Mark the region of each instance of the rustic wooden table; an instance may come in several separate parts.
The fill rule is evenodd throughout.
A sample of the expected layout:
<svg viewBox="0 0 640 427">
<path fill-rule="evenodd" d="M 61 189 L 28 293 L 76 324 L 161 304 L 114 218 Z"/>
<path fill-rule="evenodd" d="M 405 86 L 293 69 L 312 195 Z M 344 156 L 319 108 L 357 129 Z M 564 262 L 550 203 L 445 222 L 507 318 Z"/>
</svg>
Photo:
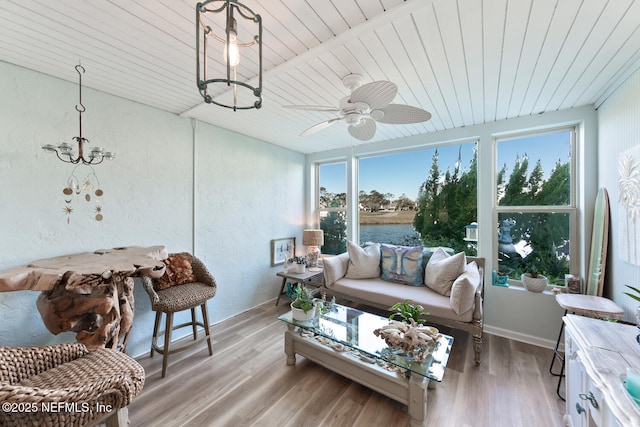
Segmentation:
<svg viewBox="0 0 640 427">
<path fill-rule="evenodd" d="M 0 292 L 23 290 L 42 291 L 36 303 L 38 309 L 48 330 L 54 334 L 66 331 L 77 332 L 76 339 L 91 349 L 102 347 L 117 347 L 121 337 L 125 337 L 124 348 L 126 350 L 126 337 L 132 325 L 134 309 L 133 282 L 132 276 L 144 274 L 159 278 L 165 272 L 165 266 L 162 261 L 169 256 L 163 246 L 142 247 L 132 246 L 62 256 L 30 262 L 31 263 L 0 272 Z"/>
</svg>

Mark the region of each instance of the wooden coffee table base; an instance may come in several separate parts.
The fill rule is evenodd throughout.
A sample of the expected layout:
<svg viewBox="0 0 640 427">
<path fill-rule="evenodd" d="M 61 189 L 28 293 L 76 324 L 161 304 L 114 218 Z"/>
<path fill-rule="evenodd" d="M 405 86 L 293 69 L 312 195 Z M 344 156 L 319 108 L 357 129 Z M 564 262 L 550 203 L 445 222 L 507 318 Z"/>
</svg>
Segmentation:
<svg viewBox="0 0 640 427">
<path fill-rule="evenodd" d="M 375 364 L 368 363 L 351 354 L 339 352 L 321 344 L 314 338 L 306 338 L 295 333 L 293 325 L 288 325 L 288 329 L 285 333 L 285 352 L 287 356 L 287 365 L 291 366 L 295 364 L 296 359 L 295 355 L 298 354 L 334 372 L 359 383 L 407 406 L 410 420 L 410 426 L 425 426 L 427 410 L 427 388 L 435 388 L 435 382 L 416 374 L 412 374 L 406 379 Z"/>
</svg>

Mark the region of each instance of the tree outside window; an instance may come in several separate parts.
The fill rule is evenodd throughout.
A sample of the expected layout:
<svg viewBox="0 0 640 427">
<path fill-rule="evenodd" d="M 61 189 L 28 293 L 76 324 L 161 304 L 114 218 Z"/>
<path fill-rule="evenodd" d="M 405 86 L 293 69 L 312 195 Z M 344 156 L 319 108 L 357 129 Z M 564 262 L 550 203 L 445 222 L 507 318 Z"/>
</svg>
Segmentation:
<svg viewBox="0 0 640 427">
<path fill-rule="evenodd" d="M 346 208 L 347 204 L 346 197 L 346 162 L 323 164 L 318 166 L 319 184 L 319 199 L 318 206 L 320 227 L 324 232 L 324 244 L 321 249 L 323 254 L 339 254 L 346 251 L 346 227 L 347 221 Z"/>
<path fill-rule="evenodd" d="M 576 217 L 575 203 L 573 199 L 574 178 L 571 169 L 571 157 L 573 152 L 575 131 L 571 128 L 538 134 L 506 138 L 497 141 L 497 159 L 501 165 L 496 178 L 496 202 L 498 237 L 498 263 L 499 273 L 508 275 L 510 279 L 519 280 L 521 274 L 527 272 L 546 275 L 552 285 L 564 285 L 564 274 L 570 273 L 573 248 L 571 244 L 572 231 L 575 227 Z"/>
</svg>

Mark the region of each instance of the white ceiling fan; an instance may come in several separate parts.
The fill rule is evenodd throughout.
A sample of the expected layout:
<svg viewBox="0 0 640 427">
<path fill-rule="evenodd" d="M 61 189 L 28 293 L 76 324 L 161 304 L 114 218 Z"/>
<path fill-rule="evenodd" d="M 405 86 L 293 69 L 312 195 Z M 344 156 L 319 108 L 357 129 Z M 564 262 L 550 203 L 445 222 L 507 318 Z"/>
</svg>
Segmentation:
<svg viewBox="0 0 640 427">
<path fill-rule="evenodd" d="M 431 114 L 423 109 L 407 105 L 391 103 L 397 93 L 397 85 L 389 81 L 375 81 L 361 85 L 363 79 L 361 75 L 355 74 L 350 74 L 343 78 L 343 84 L 351 93 L 340 100 L 339 107 L 306 105 L 285 105 L 284 108 L 316 111 L 337 112 L 338 117 L 321 122 L 303 131 L 299 136 L 307 136 L 340 121 L 347 122 L 349 133 L 358 140 L 365 141 L 372 139 L 376 131 L 376 122 L 388 124 L 407 124 L 424 122 L 431 118 Z"/>
</svg>

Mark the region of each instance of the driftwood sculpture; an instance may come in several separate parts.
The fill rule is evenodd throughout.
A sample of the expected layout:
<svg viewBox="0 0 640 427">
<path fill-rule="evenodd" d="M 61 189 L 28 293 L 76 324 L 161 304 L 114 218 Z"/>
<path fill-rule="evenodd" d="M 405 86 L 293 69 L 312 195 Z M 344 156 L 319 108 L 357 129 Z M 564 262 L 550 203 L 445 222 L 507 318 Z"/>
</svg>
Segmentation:
<svg viewBox="0 0 640 427">
<path fill-rule="evenodd" d="M 37 307 L 48 330 L 54 334 L 66 331 L 76 331 L 76 339 L 91 349 L 103 347 L 118 347 L 120 338 L 129 332 L 133 323 L 134 310 L 133 275 L 144 274 L 159 278 L 164 272 L 165 265 L 161 262 L 168 256 L 163 246 L 156 246 L 151 248 L 130 247 L 96 251 L 35 261 L 24 266 L 0 272 L 0 291 L 27 289 L 43 291 L 37 300 Z"/>
<path fill-rule="evenodd" d="M 437 342 L 440 336 L 438 329 L 430 326 L 423 326 L 415 323 L 414 319 L 409 319 L 410 323 L 391 320 L 388 325 L 374 330 L 374 334 L 379 337 L 383 338 L 389 347 L 400 350 L 417 361 L 422 362 L 434 351 Z"/>
</svg>

